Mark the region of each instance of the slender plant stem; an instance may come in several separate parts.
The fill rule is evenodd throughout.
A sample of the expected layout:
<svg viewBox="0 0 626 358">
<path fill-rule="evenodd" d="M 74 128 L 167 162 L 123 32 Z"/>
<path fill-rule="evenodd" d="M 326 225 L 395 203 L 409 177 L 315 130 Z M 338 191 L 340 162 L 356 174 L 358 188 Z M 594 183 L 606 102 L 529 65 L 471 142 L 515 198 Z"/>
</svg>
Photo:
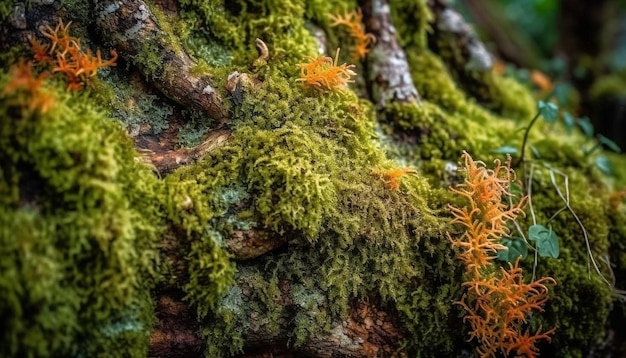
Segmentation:
<svg viewBox="0 0 626 358">
<path fill-rule="evenodd" d="M 521 149 L 521 153 L 520 157 L 517 162 L 516 161 L 515 167 L 519 167 L 523 162 L 525 154 L 525 149 L 528 137 L 530 130 L 534 124 L 541 114 L 541 111 L 538 111 L 531 121 L 527 128 L 526 129 Z"/>
</svg>

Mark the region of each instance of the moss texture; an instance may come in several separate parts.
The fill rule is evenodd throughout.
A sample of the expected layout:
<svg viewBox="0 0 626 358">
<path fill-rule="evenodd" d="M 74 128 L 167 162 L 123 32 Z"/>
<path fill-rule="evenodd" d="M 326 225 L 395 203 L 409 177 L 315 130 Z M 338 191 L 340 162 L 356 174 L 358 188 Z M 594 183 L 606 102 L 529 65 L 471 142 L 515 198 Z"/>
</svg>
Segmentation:
<svg viewBox="0 0 626 358">
<path fill-rule="evenodd" d="M 524 128 L 537 110 L 531 93 L 512 80 L 494 75 L 483 81 L 491 105 L 481 106 L 464 92 L 439 57 L 427 49 L 428 11 L 424 1 L 391 1 L 392 12 L 423 105 L 391 104 L 379 112 L 352 91 L 317 92 L 296 81 L 304 56 L 318 56 L 317 44 L 309 29 L 311 23 L 327 31 L 330 43 L 342 46 L 326 15 L 348 12 L 357 5 L 351 1 L 184 1 L 179 24 L 163 36 L 186 35 L 184 45 L 203 68 L 217 77 L 235 70 L 252 73 L 262 84 L 244 87 L 242 100 L 230 110 L 232 140 L 191 165 L 159 178 L 138 160 L 128 133 L 134 126 L 149 125 L 155 136 L 168 127 L 174 105 L 157 94 L 139 94 L 135 83 L 124 83 L 124 71 L 112 70 L 90 92 L 66 94 L 54 87 L 58 104 L 45 115 L 27 111 L 14 94 L 0 96 L 0 255 L 0 326 L 4 327 L 0 349 L 5 356 L 91 356 L 108 351 L 117 356 L 146 356 L 153 317 L 152 293 L 159 279 L 177 283 L 196 312 L 207 344 L 206 357 L 230 356 L 241 351 L 248 335 L 262 326 L 271 335 L 279 334 L 281 319 L 290 315 L 289 344 L 297 348 L 312 335 L 328 332 L 347 315 L 350 303 L 376 295 L 387 309 L 397 313 L 408 336 L 398 344 L 412 356 L 452 355 L 468 348 L 460 306 L 450 303 L 461 298 L 461 265 L 444 234 L 452 229 L 446 205 L 458 201 L 446 188 L 462 179 L 453 167 L 463 149 L 487 163 L 503 155 L 492 152 L 502 146 L 520 147 Z M 624 274 L 623 242 L 626 237 L 624 203 L 611 208 L 609 195 L 626 183 L 626 176 L 618 172 L 611 184 L 580 150 L 585 136 L 568 132 L 558 124 L 537 123 L 528 137 L 540 157 L 534 156 L 533 207 L 537 221 L 551 223 L 561 242 L 560 258 L 539 258 L 537 275 L 553 276 L 557 282 L 544 312 L 533 317 L 533 325 L 558 326 L 552 345 L 540 347 L 557 356 L 583 356 L 601 337 L 614 299 L 608 286 L 586 266 L 587 252 L 580 228 L 566 211 L 550 219 L 563 205 L 542 162 L 567 174 L 572 207 L 587 229 L 591 249 L 598 257 L 608 252 Z M 223 246 L 234 231 L 262 230 L 287 239 L 287 247 L 247 262 L 234 262 Z M 188 268 L 182 277 L 172 277 L 160 269 L 156 245 L 168 229 L 176 233 Z M 194 145 L 208 129 L 201 116 L 190 113 L 179 135 L 181 145 Z M 371 171 L 409 166 L 419 169 L 419 175 L 402 177 L 399 191 L 394 191 Z M 254 38 L 262 38 L 270 49 L 269 63 L 255 65 Z M 139 98 L 135 105 L 104 112 L 102 103 L 121 104 Z M 157 72 L 156 59 L 147 55 L 134 59 Z M 280 301 L 283 281 L 290 281 L 289 306 Z M 615 168 L 626 164 L 624 156 L 614 156 Z M 525 272 L 532 272 L 533 258 L 523 261 Z M 531 167 L 517 168 L 521 178 L 527 178 Z M 10 78 L 4 71 L 0 83 L 4 86 Z M 519 223 L 524 228 L 532 223 L 529 217 Z M 417 22 L 407 14 L 420 14 Z"/>
<path fill-rule="evenodd" d="M 159 198 L 162 194 L 162 187 L 149 169 L 138 163 L 132 143 L 116 123 L 95 107 L 85 94 L 69 95 L 51 88 L 56 98 L 54 107 L 44 114 L 27 110 L 21 104 L 24 93 L 4 94 L 0 102 L 0 155 L 3 159 L 0 168 L 1 267 L 0 271 L 2 344 L 0 348 L 3 356 L 95 356 L 107 350 L 133 356 L 146 354 L 149 335 L 154 321 L 150 293 L 158 278 L 158 255 L 156 243 L 165 226 Z M 0 81 L 4 89 L 9 76 L 3 73 Z"/>
</svg>

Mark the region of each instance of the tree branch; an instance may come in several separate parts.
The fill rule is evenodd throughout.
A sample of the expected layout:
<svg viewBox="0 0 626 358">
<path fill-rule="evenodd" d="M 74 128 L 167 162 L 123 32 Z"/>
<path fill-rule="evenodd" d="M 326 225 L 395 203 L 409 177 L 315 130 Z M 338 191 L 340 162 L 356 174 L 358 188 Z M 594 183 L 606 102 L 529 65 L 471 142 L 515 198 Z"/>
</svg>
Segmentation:
<svg viewBox="0 0 626 358">
<path fill-rule="evenodd" d="M 227 119 L 227 113 L 218 90 L 208 76 L 201 76 L 191 72 L 195 64 L 180 45 L 173 40 L 163 29 L 157 18 L 150 10 L 147 4 L 141 0 L 110 0 L 106 1 L 94 1 L 95 17 L 98 30 L 103 40 L 116 48 L 122 57 L 137 67 L 146 77 L 151 84 L 157 88 L 165 95 L 179 104 L 205 112 L 212 118 L 221 123 Z"/>
</svg>

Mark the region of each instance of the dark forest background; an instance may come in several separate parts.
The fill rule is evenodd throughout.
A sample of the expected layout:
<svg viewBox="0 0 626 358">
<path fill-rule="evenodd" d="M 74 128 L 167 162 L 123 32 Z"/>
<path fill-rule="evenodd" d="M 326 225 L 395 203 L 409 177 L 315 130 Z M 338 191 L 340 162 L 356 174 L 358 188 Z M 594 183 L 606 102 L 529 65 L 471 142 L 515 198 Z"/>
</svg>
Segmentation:
<svg viewBox="0 0 626 358">
<path fill-rule="evenodd" d="M 540 71 L 553 81 L 556 89 L 569 101 L 560 105 L 567 107 L 581 117 L 588 117 L 598 132 L 614 140 L 623 150 L 626 146 L 626 1 L 600 0 L 458 0 L 454 4 L 473 23 L 475 28 L 492 52 L 506 65 L 504 71 L 533 86 L 532 70 Z"/>
</svg>

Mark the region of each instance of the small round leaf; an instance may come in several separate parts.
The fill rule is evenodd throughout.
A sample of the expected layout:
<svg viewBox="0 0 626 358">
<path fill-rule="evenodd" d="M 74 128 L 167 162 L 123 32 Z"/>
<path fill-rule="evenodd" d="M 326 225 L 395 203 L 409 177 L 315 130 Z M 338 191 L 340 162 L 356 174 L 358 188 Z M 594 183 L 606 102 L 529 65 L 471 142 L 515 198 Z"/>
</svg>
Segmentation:
<svg viewBox="0 0 626 358">
<path fill-rule="evenodd" d="M 557 258 L 560 252 L 559 247 L 558 238 L 554 232 L 550 229 L 546 228 L 542 225 L 533 225 L 528 229 L 529 239 L 537 242 L 537 248 L 538 252 L 541 257 L 550 257 Z"/>
<path fill-rule="evenodd" d="M 514 263 L 517 258 L 521 256 L 522 259 L 526 258 L 528 253 L 528 249 L 526 243 L 522 238 L 515 237 L 513 238 L 501 238 L 500 243 L 508 248 L 508 250 L 499 250 L 497 253 L 498 260 Z"/>
</svg>

